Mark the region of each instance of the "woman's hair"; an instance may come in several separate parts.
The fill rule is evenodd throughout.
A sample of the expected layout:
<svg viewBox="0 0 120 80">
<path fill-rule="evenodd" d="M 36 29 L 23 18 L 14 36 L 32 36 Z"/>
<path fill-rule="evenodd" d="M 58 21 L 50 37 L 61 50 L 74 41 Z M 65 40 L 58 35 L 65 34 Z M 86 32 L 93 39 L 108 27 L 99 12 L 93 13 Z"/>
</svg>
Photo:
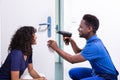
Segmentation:
<svg viewBox="0 0 120 80">
<path fill-rule="evenodd" d="M 88 24 L 88 26 L 91 25 L 93 29 L 93 31 L 95 34 L 99 27 L 99 21 L 96 16 L 90 14 L 86 14 L 83 16 L 83 20 L 85 20 L 87 26 Z"/>
<path fill-rule="evenodd" d="M 25 56 L 26 55 L 32 54 L 32 48 L 33 38 L 34 38 L 33 34 L 36 33 L 36 29 L 34 27 L 30 26 L 22 26 L 24 27 L 20 27 L 15 33 L 12 38 L 9 46 L 8 51 L 12 51 L 14 49 L 21 50 Z"/>
</svg>

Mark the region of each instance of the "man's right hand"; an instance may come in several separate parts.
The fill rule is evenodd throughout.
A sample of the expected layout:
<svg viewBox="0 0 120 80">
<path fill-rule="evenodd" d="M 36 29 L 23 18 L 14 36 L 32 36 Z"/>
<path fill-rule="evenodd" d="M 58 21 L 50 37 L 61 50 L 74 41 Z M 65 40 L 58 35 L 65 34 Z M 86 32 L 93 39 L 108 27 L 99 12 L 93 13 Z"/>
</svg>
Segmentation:
<svg viewBox="0 0 120 80">
<path fill-rule="evenodd" d="M 69 43 L 71 38 L 69 37 L 67 37 L 63 36 L 63 40 L 65 44 L 65 45 L 69 45 Z"/>
</svg>

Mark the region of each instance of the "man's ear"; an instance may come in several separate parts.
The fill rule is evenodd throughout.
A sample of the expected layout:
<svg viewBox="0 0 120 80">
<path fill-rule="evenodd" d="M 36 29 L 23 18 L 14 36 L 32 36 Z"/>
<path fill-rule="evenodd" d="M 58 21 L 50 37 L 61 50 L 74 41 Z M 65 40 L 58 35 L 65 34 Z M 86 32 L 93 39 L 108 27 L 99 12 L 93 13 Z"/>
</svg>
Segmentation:
<svg viewBox="0 0 120 80">
<path fill-rule="evenodd" d="M 88 26 L 88 28 L 89 32 L 93 31 L 93 30 L 92 26 Z"/>
</svg>

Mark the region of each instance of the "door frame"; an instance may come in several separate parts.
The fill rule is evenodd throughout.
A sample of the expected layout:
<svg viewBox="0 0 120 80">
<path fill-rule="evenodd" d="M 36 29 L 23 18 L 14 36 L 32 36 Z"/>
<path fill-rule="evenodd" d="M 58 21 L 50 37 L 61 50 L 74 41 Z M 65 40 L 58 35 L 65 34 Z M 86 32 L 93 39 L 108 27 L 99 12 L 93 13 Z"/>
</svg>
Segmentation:
<svg viewBox="0 0 120 80">
<path fill-rule="evenodd" d="M 63 5 L 64 0 L 56 0 L 56 4 L 55 5 L 56 7 L 55 12 L 56 10 L 55 15 L 56 19 L 54 20 L 56 20 L 55 25 L 56 23 L 56 31 L 59 30 L 57 31 L 62 30 L 63 30 L 64 20 L 64 11 L 63 13 L 64 9 L 64 3 Z M 62 57 L 60 57 L 57 53 L 55 56 L 56 60 L 55 58 L 55 80 L 63 80 L 63 61 Z M 56 40 L 58 44 L 59 48 L 63 49 L 63 40 L 61 35 L 57 34 L 56 35 Z"/>
</svg>

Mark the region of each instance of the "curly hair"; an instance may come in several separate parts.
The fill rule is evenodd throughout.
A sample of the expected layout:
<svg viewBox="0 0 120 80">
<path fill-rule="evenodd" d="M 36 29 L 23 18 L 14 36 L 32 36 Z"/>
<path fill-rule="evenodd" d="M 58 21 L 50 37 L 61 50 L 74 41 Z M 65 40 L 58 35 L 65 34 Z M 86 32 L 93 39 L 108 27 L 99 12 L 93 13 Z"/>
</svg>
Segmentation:
<svg viewBox="0 0 120 80">
<path fill-rule="evenodd" d="M 99 21 L 96 16 L 90 14 L 86 14 L 82 17 L 84 18 L 82 19 L 86 21 L 86 25 L 89 25 L 87 26 L 92 25 L 93 31 L 95 34 L 99 27 Z"/>
<path fill-rule="evenodd" d="M 30 26 L 25 26 L 21 27 L 16 31 L 11 40 L 10 44 L 8 48 L 8 51 L 12 51 L 14 49 L 21 50 L 25 56 L 26 55 L 32 54 L 32 48 L 33 38 L 34 38 L 33 34 L 36 33 L 36 29 L 34 27 Z"/>
</svg>

